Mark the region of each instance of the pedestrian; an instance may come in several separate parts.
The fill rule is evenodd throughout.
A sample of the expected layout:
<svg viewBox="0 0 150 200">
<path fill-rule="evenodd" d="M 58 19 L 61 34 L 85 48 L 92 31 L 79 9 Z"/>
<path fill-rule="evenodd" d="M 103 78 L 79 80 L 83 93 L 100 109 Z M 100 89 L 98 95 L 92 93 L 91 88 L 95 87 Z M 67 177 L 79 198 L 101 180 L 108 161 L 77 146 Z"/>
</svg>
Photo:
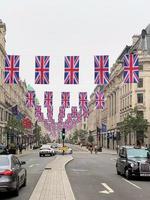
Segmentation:
<svg viewBox="0 0 150 200">
<path fill-rule="evenodd" d="M 90 149 L 91 155 L 93 151 L 93 147 L 91 143 L 90 148 Z"/>
<path fill-rule="evenodd" d="M 19 144 L 19 153 L 22 154 L 22 144 Z"/>
<path fill-rule="evenodd" d="M 97 144 L 96 146 L 95 144 L 94 151 L 95 149 L 95 154 L 97 154 L 98 150 Z"/>
</svg>

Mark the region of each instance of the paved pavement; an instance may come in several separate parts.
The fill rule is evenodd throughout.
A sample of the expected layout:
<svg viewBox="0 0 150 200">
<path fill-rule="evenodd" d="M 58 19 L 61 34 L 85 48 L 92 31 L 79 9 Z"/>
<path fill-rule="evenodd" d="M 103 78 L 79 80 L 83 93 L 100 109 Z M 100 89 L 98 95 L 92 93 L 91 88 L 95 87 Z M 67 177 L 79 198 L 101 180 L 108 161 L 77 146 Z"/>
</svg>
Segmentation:
<svg viewBox="0 0 150 200">
<path fill-rule="evenodd" d="M 63 155 L 65 156 L 59 155 L 61 156 L 57 156 L 55 160 L 48 164 L 42 174 L 32 194 L 29 200 L 75 200 L 74 194 L 73 194 L 70 183 L 67 176 L 65 168 L 65 165 L 73 159 L 74 158 L 70 155 Z"/>
</svg>

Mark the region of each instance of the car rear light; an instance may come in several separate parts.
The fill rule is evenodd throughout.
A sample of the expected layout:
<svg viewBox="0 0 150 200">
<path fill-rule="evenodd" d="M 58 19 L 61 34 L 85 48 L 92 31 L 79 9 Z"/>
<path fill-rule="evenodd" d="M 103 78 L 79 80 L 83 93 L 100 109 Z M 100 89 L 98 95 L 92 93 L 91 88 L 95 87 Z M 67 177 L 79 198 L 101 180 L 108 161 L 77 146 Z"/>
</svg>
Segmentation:
<svg viewBox="0 0 150 200">
<path fill-rule="evenodd" d="M 15 173 L 11 170 L 6 170 L 2 172 L 0 172 L 0 175 L 10 176 L 14 174 Z"/>
</svg>

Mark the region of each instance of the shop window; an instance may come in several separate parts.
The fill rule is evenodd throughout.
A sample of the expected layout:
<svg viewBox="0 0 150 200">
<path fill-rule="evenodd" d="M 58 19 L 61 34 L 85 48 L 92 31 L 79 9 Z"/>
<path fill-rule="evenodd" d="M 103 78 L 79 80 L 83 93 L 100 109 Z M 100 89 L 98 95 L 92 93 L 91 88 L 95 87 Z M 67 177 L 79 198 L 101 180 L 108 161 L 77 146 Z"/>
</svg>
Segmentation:
<svg viewBox="0 0 150 200">
<path fill-rule="evenodd" d="M 137 94 L 137 103 L 143 103 L 143 95 L 144 94 L 141 93 Z"/>
<path fill-rule="evenodd" d="M 140 78 L 139 81 L 138 86 L 137 84 L 138 88 L 142 88 L 143 86 L 143 78 Z"/>
</svg>

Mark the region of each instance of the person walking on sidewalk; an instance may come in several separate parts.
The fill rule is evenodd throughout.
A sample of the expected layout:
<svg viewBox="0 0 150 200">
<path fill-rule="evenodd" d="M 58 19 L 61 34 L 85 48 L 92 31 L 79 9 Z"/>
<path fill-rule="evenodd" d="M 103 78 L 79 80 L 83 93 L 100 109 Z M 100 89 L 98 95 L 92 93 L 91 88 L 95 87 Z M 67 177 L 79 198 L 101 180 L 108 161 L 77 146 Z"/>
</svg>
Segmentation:
<svg viewBox="0 0 150 200">
<path fill-rule="evenodd" d="M 93 145 L 91 143 L 90 147 L 90 151 L 92 155 L 93 149 Z"/>
<path fill-rule="evenodd" d="M 98 150 L 98 148 L 96 144 L 94 148 L 95 154 L 97 154 Z"/>
</svg>

